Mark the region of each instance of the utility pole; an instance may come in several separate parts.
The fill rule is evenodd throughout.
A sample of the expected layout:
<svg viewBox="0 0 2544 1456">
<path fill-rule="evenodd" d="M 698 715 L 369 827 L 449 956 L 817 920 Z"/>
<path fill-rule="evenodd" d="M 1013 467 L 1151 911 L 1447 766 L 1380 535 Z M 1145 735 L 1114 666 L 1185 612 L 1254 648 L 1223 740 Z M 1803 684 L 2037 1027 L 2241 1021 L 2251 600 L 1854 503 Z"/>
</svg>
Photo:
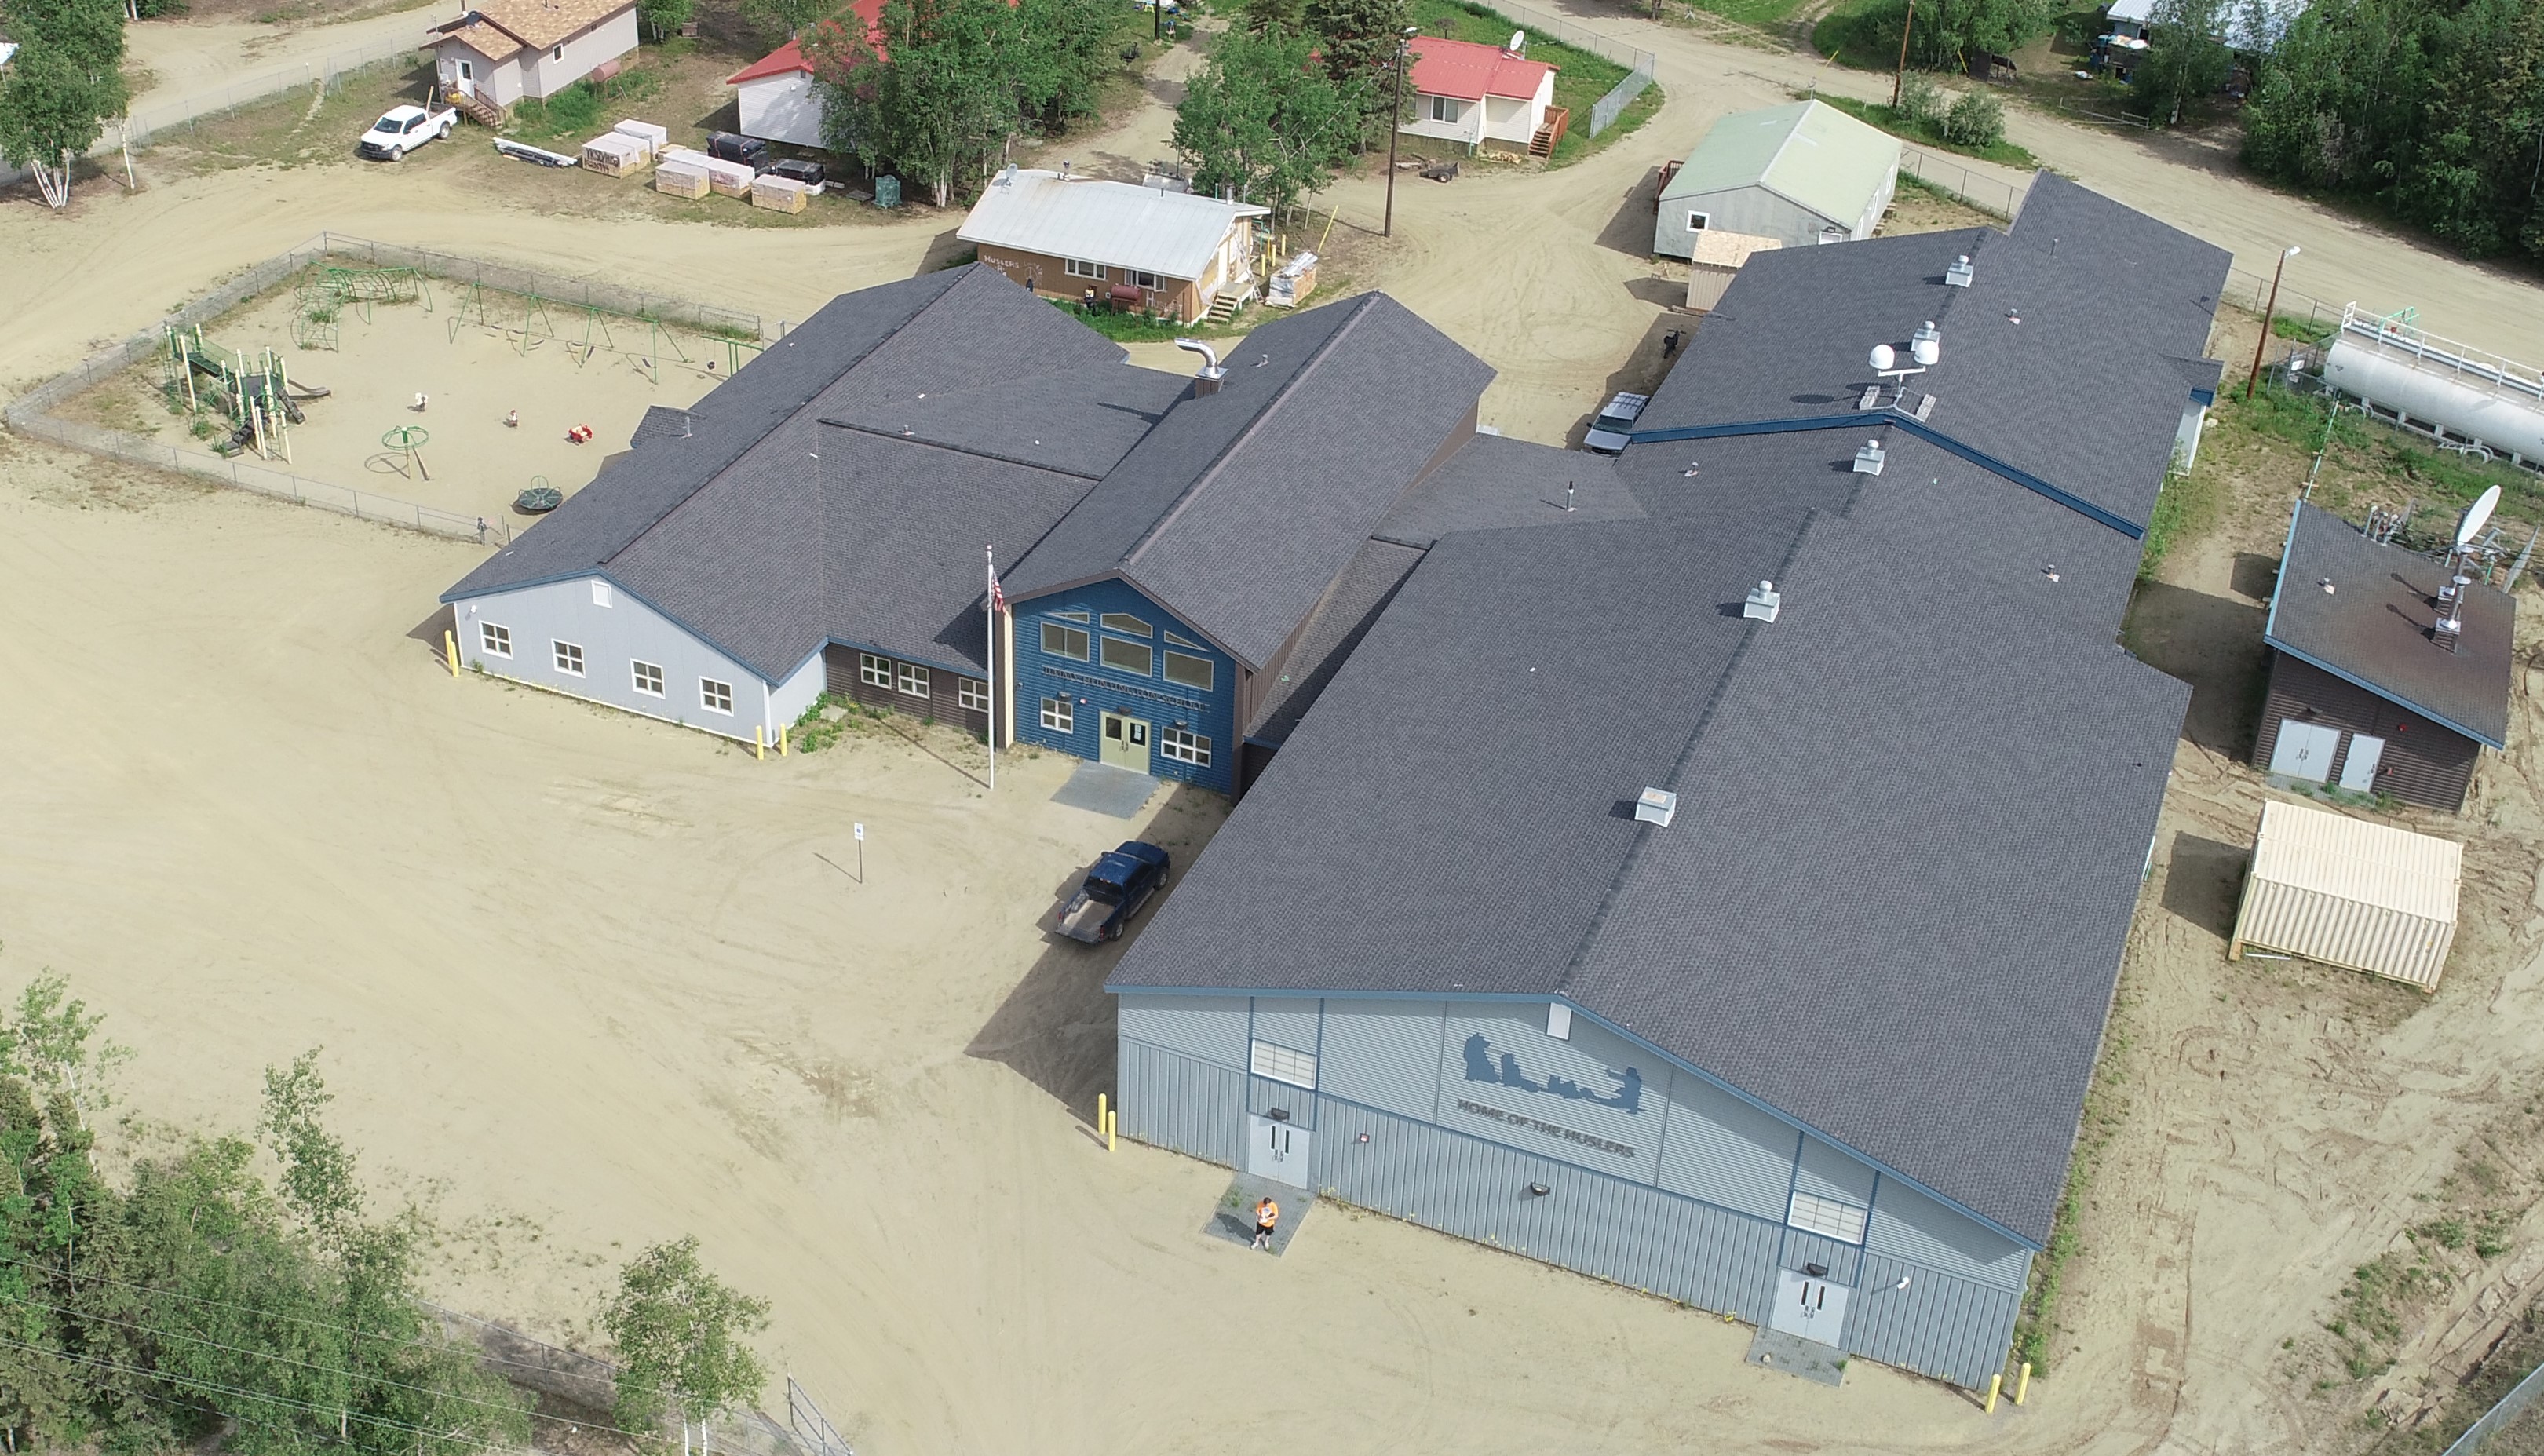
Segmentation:
<svg viewBox="0 0 2544 1456">
<path fill-rule="evenodd" d="M 1904 68 L 1913 25 L 1915 0 L 1909 0 L 1903 28 L 1902 40 L 1894 72 L 1894 90 L 1890 105 L 1895 115 L 1900 105 L 1904 80 Z"/>
<path fill-rule="evenodd" d="M 2297 245 L 2290 245 L 2280 255 L 2273 276 L 2269 298 L 2263 313 L 2260 332 L 2257 340 L 2253 364 L 2244 398 L 2249 403 L 2253 396 L 2262 364 L 2263 351 L 2268 337 L 2275 308 L 2275 300 L 2286 260 L 2302 251 Z"/>
<path fill-rule="evenodd" d="M 1388 160 L 1385 213 L 1382 237 L 1391 237 L 1392 204 L 1396 170 L 1397 139 L 1400 127 L 1401 90 L 1405 71 L 1409 63 L 1409 40 L 1418 33 L 1418 28 L 1407 27 L 1402 34 L 1394 59 L 1391 107 L 1389 118 L 1390 141 Z"/>
</svg>

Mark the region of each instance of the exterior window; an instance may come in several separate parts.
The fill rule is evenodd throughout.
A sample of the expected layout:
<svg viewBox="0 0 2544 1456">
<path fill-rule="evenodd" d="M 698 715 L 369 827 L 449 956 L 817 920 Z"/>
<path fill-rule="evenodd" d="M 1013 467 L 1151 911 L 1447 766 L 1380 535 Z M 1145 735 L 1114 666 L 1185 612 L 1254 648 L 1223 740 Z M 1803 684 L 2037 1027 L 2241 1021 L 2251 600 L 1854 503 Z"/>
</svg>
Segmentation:
<svg viewBox="0 0 2544 1456">
<path fill-rule="evenodd" d="M 579 645 L 558 640 L 552 643 L 555 667 L 561 673 L 581 678 L 585 674 L 583 648 Z"/>
<path fill-rule="evenodd" d="M 1133 284 L 1145 289 L 1155 290 L 1160 289 L 1162 285 L 1159 276 L 1153 273 L 1127 271 L 1126 280 Z"/>
<path fill-rule="evenodd" d="M 1086 630 L 1046 621 L 1042 626 L 1042 647 L 1045 654 L 1067 657 L 1081 661 L 1087 660 L 1090 648 L 1090 635 Z"/>
<path fill-rule="evenodd" d="M 733 694 L 731 684 L 700 678 L 700 697 L 702 707 L 710 711 L 730 715 L 733 710 Z"/>
<path fill-rule="evenodd" d="M 661 666 L 640 661 L 632 662 L 632 678 L 634 690 L 642 694 L 660 697 L 665 696 L 665 674 Z"/>
<path fill-rule="evenodd" d="M 1204 690 L 1210 690 L 1214 685 L 1215 671 L 1213 662 L 1209 659 L 1169 650 L 1164 653 L 1164 678 L 1170 682 Z"/>
<path fill-rule="evenodd" d="M 552 58 L 559 61 L 563 61 L 565 48 L 561 43 L 554 48 L 552 54 Z"/>
<path fill-rule="evenodd" d="M 1153 627 L 1144 619 L 1129 613 L 1108 612 L 1103 614 L 1100 622 L 1105 629 L 1146 637 L 1153 634 Z"/>
<path fill-rule="evenodd" d="M 1863 1244 L 1865 1237 L 1867 1210 L 1850 1203 L 1797 1191 L 1792 1195 L 1788 1224 L 1795 1228 L 1851 1244 Z"/>
<path fill-rule="evenodd" d="M 924 667 L 906 663 L 898 664 L 898 691 L 904 694 L 924 698 L 930 696 L 930 685 L 929 670 Z"/>
<path fill-rule="evenodd" d="M 1107 637 L 1102 640 L 1102 663 L 1106 667 L 1143 677 L 1151 677 L 1154 650 L 1146 644 L 1134 643 L 1115 638 Z"/>
<path fill-rule="evenodd" d="M 592 598 L 594 606 L 600 607 L 609 607 L 613 605 L 611 587 L 607 582 L 595 579 L 591 584 Z"/>
<path fill-rule="evenodd" d="M 1455 123 L 1461 121 L 1466 105 L 1464 101 L 1442 96 L 1432 96 L 1426 99 L 1430 102 L 1429 120 L 1436 122 Z"/>
<path fill-rule="evenodd" d="M 1072 733 L 1073 729 L 1073 702 L 1066 697 L 1040 699 L 1040 723 L 1046 729 L 1065 734 Z"/>
<path fill-rule="evenodd" d="M 1691 211 L 1688 215 L 1688 227 L 1691 231 L 1704 230 L 1709 225 L 1709 214 L 1701 211 Z"/>
<path fill-rule="evenodd" d="M 1311 1090 L 1316 1087 L 1316 1056 L 1255 1040 L 1251 1044 L 1251 1071 L 1256 1075 Z"/>
<path fill-rule="evenodd" d="M 893 682 L 893 665 L 890 659 L 870 654 L 860 653 L 860 682 L 868 686 L 889 689 Z"/>
<path fill-rule="evenodd" d="M 1107 279 L 1107 269 L 1101 264 L 1072 259 L 1064 261 L 1067 276 L 1102 282 Z"/>
<path fill-rule="evenodd" d="M 1199 651 L 1206 650 L 1203 643 L 1190 640 L 1168 630 L 1162 634 L 1168 645 Z"/>
<path fill-rule="evenodd" d="M 481 624 L 481 646 L 488 656 L 509 659 L 513 656 L 512 641 L 508 627 L 487 622 Z"/>
<path fill-rule="evenodd" d="M 1085 608 L 1053 611 L 1051 615 L 1083 625 L 1091 622 L 1091 615 Z"/>
<path fill-rule="evenodd" d="M 958 677 L 958 703 L 963 709 L 987 712 L 991 707 L 989 685 L 984 681 Z"/>
<path fill-rule="evenodd" d="M 1209 767 L 1212 760 L 1212 739 L 1178 728 L 1169 727 L 1159 730 L 1159 748 L 1165 758 L 1199 767 Z"/>
</svg>

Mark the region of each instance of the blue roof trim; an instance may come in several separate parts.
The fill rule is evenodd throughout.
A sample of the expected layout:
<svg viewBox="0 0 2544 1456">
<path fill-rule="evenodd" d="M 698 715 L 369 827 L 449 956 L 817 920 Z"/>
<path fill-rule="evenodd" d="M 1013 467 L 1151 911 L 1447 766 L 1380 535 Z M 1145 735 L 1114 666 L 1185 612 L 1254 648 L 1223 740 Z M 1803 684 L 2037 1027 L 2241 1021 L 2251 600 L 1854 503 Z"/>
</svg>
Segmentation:
<svg viewBox="0 0 2544 1456">
<path fill-rule="evenodd" d="M 1490 993 L 1230 989 L 1182 987 L 1145 987 L 1107 981 L 1102 989 L 1112 995 L 1216 996 L 1234 998 L 1286 997 L 1391 1002 L 1452 1002 L 1534 1006 L 1558 1003 L 1571 1008 L 1573 1012 L 1694 1076 L 1712 1087 L 1805 1134 L 1837 1148 L 1882 1174 L 1899 1180 L 1957 1213 L 2036 1254 L 2046 1246 L 1973 1210 L 1875 1159 L 1729 1084 L 1563 996 L 1540 997 Z"/>
<path fill-rule="evenodd" d="M 1895 408 L 1875 412 L 1857 412 L 1835 417 L 1814 417 L 1669 428 L 1630 434 L 1629 444 L 1651 444 L 1703 439 L 1788 433 L 1868 426 L 1895 428 L 2028 489 L 2134 539 L 2144 540 L 2145 527 L 1940 432 Z"/>
<path fill-rule="evenodd" d="M 2303 651 L 2293 648 L 2269 635 L 2266 629 L 2265 641 L 2267 646 L 2416 713 L 2435 724 L 2497 751 L 2504 751 L 2505 744 L 2430 711 L 2414 701 Z"/>
</svg>

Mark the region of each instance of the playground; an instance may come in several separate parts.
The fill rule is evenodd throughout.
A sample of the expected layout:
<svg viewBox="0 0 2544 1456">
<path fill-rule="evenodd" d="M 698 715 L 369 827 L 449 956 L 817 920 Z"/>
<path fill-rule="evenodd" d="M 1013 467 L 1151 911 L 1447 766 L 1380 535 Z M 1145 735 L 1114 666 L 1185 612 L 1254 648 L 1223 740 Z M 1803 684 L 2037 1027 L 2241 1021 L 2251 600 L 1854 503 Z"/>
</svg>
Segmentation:
<svg viewBox="0 0 2544 1456">
<path fill-rule="evenodd" d="M 129 430 L 138 422 L 156 444 L 242 461 L 517 529 L 593 479 L 652 405 L 688 406 L 755 354 L 759 344 L 571 303 L 426 276 L 412 269 L 358 269 L 318 262 L 216 318 L 188 329 L 167 328 L 164 350 L 67 403 L 64 416 Z"/>
</svg>

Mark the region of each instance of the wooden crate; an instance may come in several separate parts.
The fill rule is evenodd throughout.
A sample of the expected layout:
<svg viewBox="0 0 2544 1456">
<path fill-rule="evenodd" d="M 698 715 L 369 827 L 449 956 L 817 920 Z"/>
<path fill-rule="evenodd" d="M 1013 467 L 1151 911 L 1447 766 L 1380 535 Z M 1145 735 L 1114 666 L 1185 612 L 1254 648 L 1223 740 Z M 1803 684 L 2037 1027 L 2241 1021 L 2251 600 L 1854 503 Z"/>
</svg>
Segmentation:
<svg viewBox="0 0 2544 1456">
<path fill-rule="evenodd" d="M 708 197 L 710 191 L 709 177 L 703 170 L 683 165 L 667 164 L 657 168 L 654 175 L 654 186 L 656 191 L 682 198 L 697 199 Z"/>
<path fill-rule="evenodd" d="M 750 199 L 755 206 L 789 213 L 800 213 L 806 208 L 809 190 L 805 184 L 781 177 L 763 176 L 755 182 Z"/>
<path fill-rule="evenodd" d="M 649 151 L 640 139 L 613 133 L 606 133 L 585 143 L 581 155 L 582 165 L 586 170 L 613 177 L 627 176 L 642 168 L 648 160 Z"/>
<path fill-rule="evenodd" d="M 749 199 L 755 182 L 755 173 L 749 165 L 709 158 L 703 165 L 712 190 L 718 194 L 739 199 Z"/>
</svg>

